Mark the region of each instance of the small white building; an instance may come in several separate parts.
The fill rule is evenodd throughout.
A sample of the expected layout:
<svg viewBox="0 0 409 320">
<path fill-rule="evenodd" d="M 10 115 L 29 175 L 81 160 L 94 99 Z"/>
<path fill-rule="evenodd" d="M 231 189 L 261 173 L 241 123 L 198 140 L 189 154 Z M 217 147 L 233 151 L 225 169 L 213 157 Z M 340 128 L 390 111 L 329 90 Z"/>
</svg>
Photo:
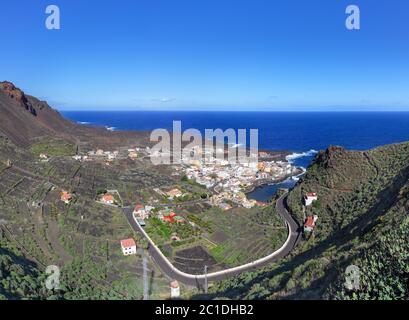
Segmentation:
<svg viewBox="0 0 409 320">
<path fill-rule="evenodd" d="M 309 206 L 312 205 L 313 202 L 318 200 L 318 198 L 317 193 L 313 192 L 309 192 L 311 193 L 307 193 L 304 198 L 305 204 L 305 206 Z"/>
<path fill-rule="evenodd" d="M 155 207 L 146 206 L 144 207 L 143 205 L 137 204 L 133 212 L 134 216 L 143 220 L 149 218 L 150 211 Z"/>
<path fill-rule="evenodd" d="M 122 251 L 125 256 L 129 255 L 136 254 L 137 250 L 136 245 L 136 243 L 134 239 L 130 238 L 130 239 L 121 240 L 121 245 Z"/>
<path fill-rule="evenodd" d="M 180 296 L 180 287 L 178 281 L 175 280 L 170 283 L 171 294 L 171 298 L 179 298 Z"/>
</svg>

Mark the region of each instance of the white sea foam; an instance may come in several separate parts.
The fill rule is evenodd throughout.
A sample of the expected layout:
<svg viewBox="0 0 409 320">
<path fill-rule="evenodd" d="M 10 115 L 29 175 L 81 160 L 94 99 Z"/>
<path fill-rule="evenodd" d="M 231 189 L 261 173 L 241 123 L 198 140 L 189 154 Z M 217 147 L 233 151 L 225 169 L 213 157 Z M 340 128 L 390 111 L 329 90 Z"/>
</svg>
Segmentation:
<svg viewBox="0 0 409 320">
<path fill-rule="evenodd" d="M 318 153 L 318 151 L 312 149 L 306 152 L 298 153 L 294 153 L 287 156 L 286 155 L 286 159 L 288 162 L 292 162 L 293 160 L 305 157 L 312 156 Z"/>
<path fill-rule="evenodd" d="M 299 174 L 295 176 L 292 176 L 291 179 L 295 181 L 299 181 L 302 176 L 306 173 L 306 169 L 304 167 L 300 167 L 298 168 L 302 169 L 302 173 Z"/>
<path fill-rule="evenodd" d="M 116 127 L 108 127 L 107 125 L 106 129 L 110 131 L 115 131 L 116 129 Z"/>
<path fill-rule="evenodd" d="M 80 122 L 82 121 L 78 122 L 79 124 L 86 125 L 90 124 L 90 122 Z"/>
</svg>

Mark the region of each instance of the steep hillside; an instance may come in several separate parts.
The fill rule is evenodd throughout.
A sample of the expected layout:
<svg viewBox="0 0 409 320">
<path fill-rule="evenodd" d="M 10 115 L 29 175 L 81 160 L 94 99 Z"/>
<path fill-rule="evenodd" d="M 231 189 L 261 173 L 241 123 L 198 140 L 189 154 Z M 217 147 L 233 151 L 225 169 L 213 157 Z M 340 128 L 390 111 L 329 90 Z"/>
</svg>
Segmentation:
<svg viewBox="0 0 409 320">
<path fill-rule="evenodd" d="M 306 215 L 318 215 L 317 225 L 313 233 L 305 235 L 292 254 L 282 262 L 258 272 L 253 272 L 215 286 L 213 297 L 243 298 L 248 299 L 284 298 L 297 299 L 301 298 L 314 299 L 326 298 L 331 299 L 401 299 L 409 297 L 409 290 L 407 286 L 409 282 L 409 236 L 407 229 L 409 222 L 409 142 L 377 148 L 366 152 L 348 151 L 339 147 L 331 147 L 318 155 L 304 177 L 289 194 L 288 206 L 301 223 Z M 347 267 L 352 264 L 359 266 L 361 273 L 361 289 L 356 291 L 348 291 L 344 286 Z M 317 192 L 319 200 L 304 213 L 302 209 L 302 197 L 307 192 Z"/>
<path fill-rule="evenodd" d="M 20 253 L 4 238 L 1 228 L 0 231 L 0 300 L 6 299 L 10 300 L 29 299 L 43 299 L 49 296 L 49 292 L 44 287 L 45 276 L 40 273 L 34 263 L 21 256 Z"/>
<path fill-rule="evenodd" d="M 16 146 L 27 148 L 45 137 L 57 137 L 77 144 L 86 148 L 88 147 L 111 148 L 125 145 L 134 144 L 145 145 L 149 143 L 149 134 L 146 132 L 131 132 L 123 131 L 113 132 L 101 127 L 86 126 L 77 124 L 65 119 L 54 109 L 50 107 L 47 103 L 25 93 L 9 81 L 0 82 L 0 135 L 9 138 Z"/>
<path fill-rule="evenodd" d="M 0 132 L 7 137 L 17 145 L 21 147 L 25 147 L 29 146 L 33 138 L 49 135 L 53 136 L 58 135 L 62 135 L 73 129 L 74 124 L 64 119 L 54 110 L 48 106 L 46 102 L 42 102 L 35 98 L 27 95 L 22 91 L 9 82 L 0 82 Z"/>
</svg>

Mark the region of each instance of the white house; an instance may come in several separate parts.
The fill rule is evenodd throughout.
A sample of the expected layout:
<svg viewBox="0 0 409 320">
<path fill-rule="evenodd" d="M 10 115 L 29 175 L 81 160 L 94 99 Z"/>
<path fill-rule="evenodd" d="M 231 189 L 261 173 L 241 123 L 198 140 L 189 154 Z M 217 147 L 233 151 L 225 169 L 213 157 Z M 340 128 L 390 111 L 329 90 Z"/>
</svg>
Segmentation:
<svg viewBox="0 0 409 320">
<path fill-rule="evenodd" d="M 136 244 L 134 239 L 130 238 L 130 239 L 121 240 L 121 245 L 122 251 L 125 256 L 129 255 L 136 254 Z"/>
<path fill-rule="evenodd" d="M 150 211 L 155 208 L 150 206 L 145 206 L 138 204 L 135 208 L 133 212 L 133 213 L 135 216 L 135 217 L 143 219 L 143 220 L 149 218 Z"/>
<path fill-rule="evenodd" d="M 318 200 L 318 197 L 316 193 L 314 192 L 309 192 L 311 193 L 307 193 L 304 198 L 305 204 L 305 206 L 309 206 L 312 205 L 313 202 Z"/>
<path fill-rule="evenodd" d="M 181 192 L 178 188 L 175 188 L 167 192 L 166 193 L 169 199 L 172 200 L 175 198 L 177 198 L 183 196 L 182 190 Z"/>
<path fill-rule="evenodd" d="M 179 298 L 180 296 L 180 287 L 178 281 L 175 280 L 170 283 L 171 294 L 171 298 Z"/>
</svg>

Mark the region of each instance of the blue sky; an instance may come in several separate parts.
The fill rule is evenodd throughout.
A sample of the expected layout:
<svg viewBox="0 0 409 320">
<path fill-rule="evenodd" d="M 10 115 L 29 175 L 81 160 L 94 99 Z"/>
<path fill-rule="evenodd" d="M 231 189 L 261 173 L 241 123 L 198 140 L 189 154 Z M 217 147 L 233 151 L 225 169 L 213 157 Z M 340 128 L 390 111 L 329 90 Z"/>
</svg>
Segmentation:
<svg viewBox="0 0 409 320">
<path fill-rule="evenodd" d="M 287 0 L 283 1 L 265 0 L 167 0 L 41 1 L 14 0 L 2 3 L 0 14 L 1 41 L 0 60 L 0 79 L 12 81 L 27 92 L 48 101 L 60 110 L 163 110 L 179 109 L 250 110 L 360 110 L 409 110 L 409 2 L 405 0 Z M 345 8 L 351 4 L 358 4 L 361 10 L 361 31 L 350 31 L 345 28 Z M 50 31 L 45 28 L 45 7 L 50 4 L 57 4 L 61 10 L 61 30 Z"/>
</svg>

